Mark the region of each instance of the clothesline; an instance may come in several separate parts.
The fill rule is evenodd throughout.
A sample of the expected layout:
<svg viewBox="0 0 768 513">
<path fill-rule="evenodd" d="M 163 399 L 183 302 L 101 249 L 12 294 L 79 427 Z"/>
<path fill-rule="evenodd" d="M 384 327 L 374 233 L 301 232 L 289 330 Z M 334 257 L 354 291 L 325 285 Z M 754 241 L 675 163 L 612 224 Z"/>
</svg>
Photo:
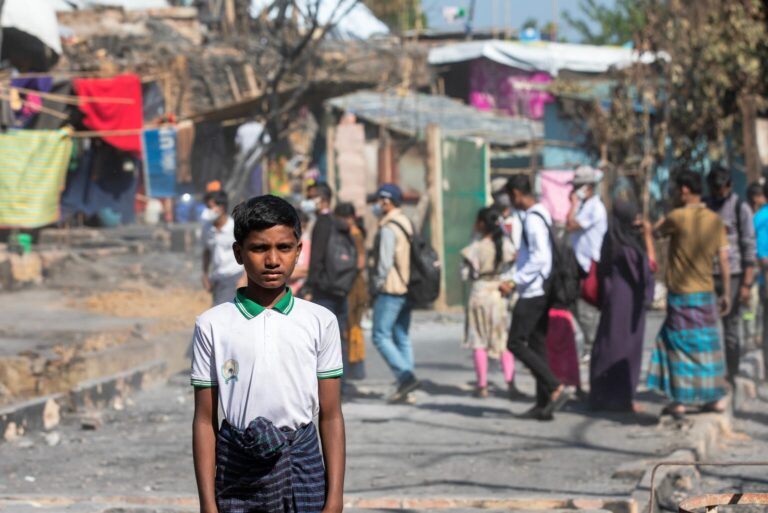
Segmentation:
<svg viewBox="0 0 768 513">
<path fill-rule="evenodd" d="M 26 94 L 33 94 L 49 100 L 55 102 L 76 106 L 82 103 L 100 103 L 123 104 L 135 104 L 134 100 L 129 98 L 92 97 L 86 96 L 67 95 L 43 92 L 31 89 L 19 87 L 10 87 Z"/>
<path fill-rule="evenodd" d="M 23 104 L 37 111 L 52 116 L 61 120 L 67 120 L 69 116 L 68 115 L 52 109 L 47 108 L 43 106 L 27 100 L 20 99 Z M 0 100 L 7 101 L 12 101 L 11 96 L 0 93 Z"/>
<path fill-rule="evenodd" d="M 61 78 L 75 79 L 80 78 L 102 78 L 106 79 L 113 78 L 121 74 L 130 73 L 128 70 L 120 73 L 88 72 L 78 71 L 53 71 L 51 72 L 29 72 L 12 75 L 7 74 L 4 76 L 0 76 L 0 82 L 8 83 L 13 79 L 24 79 L 56 77 Z M 159 79 L 163 79 L 172 74 L 166 71 L 165 73 L 158 73 L 144 76 L 140 76 L 142 83 L 152 82 Z"/>
</svg>

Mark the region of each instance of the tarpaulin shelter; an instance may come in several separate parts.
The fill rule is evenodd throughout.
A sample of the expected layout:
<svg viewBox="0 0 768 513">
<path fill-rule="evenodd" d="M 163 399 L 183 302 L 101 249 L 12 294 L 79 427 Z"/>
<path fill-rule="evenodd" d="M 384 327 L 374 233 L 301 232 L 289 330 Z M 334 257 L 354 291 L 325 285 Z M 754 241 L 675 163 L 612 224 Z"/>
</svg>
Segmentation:
<svg viewBox="0 0 768 513">
<path fill-rule="evenodd" d="M 487 204 L 490 198 L 491 158 L 494 152 L 525 148 L 542 136 L 541 122 L 482 112 L 453 99 L 443 96 L 409 93 L 362 91 L 326 101 L 326 106 L 340 115 L 354 116 L 364 127 L 367 137 L 360 151 L 369 157 L 367 191 L 372 193 L 378 183 L 393 182 L 400 184 L 406 197 L 417 203 L 408 207 L 419 229 L 428 234 L 443 263 L 443 292 L 435 307 L 462 304 L 463 293 L 459 278 L 460 250 L 469 241 L 477 210 Z M 329 143 L 328 181 L 336 186 L 342 201 L 354 201 L 344 196 L 346 181 L 358 182 L 360 170 L 353 167 L 346 168 L 341 158 L 344 152 L 352 153 L 351 140 L 339 140 L 338 135 L 347 132 L 345 124 L 333 128 L 327 136 Z"/>
<path fill-rule="evenodd" d="M 329 33 L 333 38 L 345 40 L 357 40 L 366 39 L 379 35 L 389 35 L 389 28 L 380 20 L 361 2 L 353 0 L 296 0 L 295 4 L 301 13 L 298 17 L 301 25 L 302 17 L 307 17 L 311 11 L 317 8 L 317 19 L 321 27 L 330 24 L 335 25 Z M 274 7 L 266 14 L 271 15 L 277 8 L 272 0 L 251 0 L 251 15 L 257 17 L 265 8 Z"/>
<path fill-rule="evenodd" d="M 0 25 L 3 31 L 3 41 L 1 58 L 10 62 L 15 68 L 24 70 L 45 71 L 54 66 L 62 52 L 58 23 L 53 5 L 47 0 L 39 0 L 32 5 L 26 0 L 5 0 L 0 15 Z"/>
</svg>

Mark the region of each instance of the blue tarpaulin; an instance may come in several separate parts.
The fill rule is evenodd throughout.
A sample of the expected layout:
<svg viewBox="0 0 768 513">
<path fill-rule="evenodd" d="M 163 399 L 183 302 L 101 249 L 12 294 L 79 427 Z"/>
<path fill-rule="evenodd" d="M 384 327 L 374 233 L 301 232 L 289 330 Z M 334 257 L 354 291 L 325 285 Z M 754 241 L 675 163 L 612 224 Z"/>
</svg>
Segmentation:
<svg viewBox="0 0 768 513">
<path fill-rule="evenodd" d="M 144 152 L 144 163 L 146 195 L 153 198 L 161 198 L 172 197 L 176 195 L 176 134 L 174 128 L 156 128 L 143 131 L 142 139 Z"/>
</svg>

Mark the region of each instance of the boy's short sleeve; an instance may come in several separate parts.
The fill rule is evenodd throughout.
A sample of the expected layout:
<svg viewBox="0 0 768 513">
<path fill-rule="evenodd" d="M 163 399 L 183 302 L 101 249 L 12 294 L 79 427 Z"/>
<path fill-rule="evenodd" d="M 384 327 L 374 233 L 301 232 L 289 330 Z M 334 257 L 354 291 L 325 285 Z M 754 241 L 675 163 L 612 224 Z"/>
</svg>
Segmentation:
<svg viewBox="0 0 768 513">
<path fill-rule="evenodd" d="M 317 356 L 317 375 L 318 379 L 336 378 L 343 376 L 343 367 L 340 336 L 338 322 L 334 316 L 321 334 L 321 339 L 318 347 Z"/>
<path fill-rule="evenodd" d="M 666 237 L 673 235 L 677 230 L 678 221 L 679 213 L 677 208 L 666 215 L 664 221 L 658 229 L 658 233 L 663 236 Z"/>
<path fill-rule="evenodd" d="M 191 378 L 191 385 L 195 387 L 206 388 L 217 386 L 217 378 L 215 357 L 210 333 L 205 330 L 198 321 L 195 326 L 192 344 L 193 348 Z"/>
</svg>

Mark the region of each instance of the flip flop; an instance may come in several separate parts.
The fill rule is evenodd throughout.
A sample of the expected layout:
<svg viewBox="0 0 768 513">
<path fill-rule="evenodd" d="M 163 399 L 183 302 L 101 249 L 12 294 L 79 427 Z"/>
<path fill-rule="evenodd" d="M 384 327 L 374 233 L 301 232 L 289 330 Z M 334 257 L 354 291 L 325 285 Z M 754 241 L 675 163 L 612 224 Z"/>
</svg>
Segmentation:
<svg viewBox="0 0 768 513">
<path fill-rule="evenodd" d="M 663 408 L 661 412 L 661 416 L 670 416 L 676 420 L 682 420 L 685 418 L 686 412 L 685 410 L 672 409 L 669 405 Z"/>
</svg>

